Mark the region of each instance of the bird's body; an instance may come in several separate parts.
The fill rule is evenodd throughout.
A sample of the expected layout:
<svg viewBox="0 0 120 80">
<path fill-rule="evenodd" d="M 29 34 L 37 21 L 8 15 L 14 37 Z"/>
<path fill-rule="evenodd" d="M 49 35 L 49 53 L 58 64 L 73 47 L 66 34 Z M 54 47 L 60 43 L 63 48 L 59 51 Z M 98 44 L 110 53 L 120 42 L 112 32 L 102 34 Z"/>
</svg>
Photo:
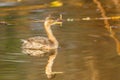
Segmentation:
<svg viewBox="0 0 120 80">
<path fill-rule="evenodd" d="M 37 37 L 33 37 L 26 39 L 28 40 L 21 40 L 25 43 L 22 44 L 22 48 L 24 49 L 35 50 L 40 50 L 42 55 L 42 53 L 45 53 L 50 52 L 50 50 L 55 49 L 54 46 L 48 38 L 39 36 L 35 36 Z M 53 45 L 53 46 L 52 47 L 52 45 Z"/>
<path fill-rule="evenodd" d="M 44 53 L 49 53 L 50 51 L 58 48 L 58 42 L 52 32 L 51 27 L 52 25 L 57 24 L 58 24 L 57 21 L 54 20 L 48 17 L 47 17 L 44 23 L 44 27 L 46 31 L 48 38 L 46 37 L 37 36 L 35 37 L 31 37 L 25 40 L 23 38 L 22 43 L 23 41 L 22 48 L 24 53 L 28 54 L 33 56 L 44 55 Z M 35 52 L 36 51 L 38 52 Z"/>
</svg>

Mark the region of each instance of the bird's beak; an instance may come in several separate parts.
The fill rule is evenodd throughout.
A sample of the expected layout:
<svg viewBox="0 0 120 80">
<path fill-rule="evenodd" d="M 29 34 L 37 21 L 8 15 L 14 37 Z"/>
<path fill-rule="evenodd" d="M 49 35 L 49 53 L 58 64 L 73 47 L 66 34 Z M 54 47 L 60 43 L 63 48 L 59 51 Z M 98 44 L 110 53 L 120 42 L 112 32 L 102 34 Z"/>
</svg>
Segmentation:
<svg viewBox="0 0 120 80">
<path fill-rule="evenodd" d="M 63 22 L 62 21 L 62 14 L 60 14 L 60 17 L 56 20 L 55 21 L 53 24 L 56 24 L 62 26 Z"/>
<path fill-rule="evenodd" d="M 62 22 L 60 21 L 56 21 L 51 25 L 58 25 L 62 26 Z"/>
</svg>

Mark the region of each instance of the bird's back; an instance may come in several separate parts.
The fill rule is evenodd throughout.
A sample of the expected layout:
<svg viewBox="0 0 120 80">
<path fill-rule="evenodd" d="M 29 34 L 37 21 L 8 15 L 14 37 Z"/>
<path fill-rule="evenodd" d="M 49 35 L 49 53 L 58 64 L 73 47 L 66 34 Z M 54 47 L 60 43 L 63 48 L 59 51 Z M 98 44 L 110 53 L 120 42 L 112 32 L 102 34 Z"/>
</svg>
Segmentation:
<svg viewBox="0 0 120 80">
<path fill-rule="evenodd" d="M 50 51 L 50 46 L 51 44 L 48 38 L 44 37 L 36 36 L 38 37 L 33 37 L 29 38 L 26 40 L 22 40 L 23 44 L 22 43 L 22 48 L 24 52 L 24 53 L 33 55 L 34 54 L 38 54 L 36 53 L 35 53 L 36 51 L 40 53 L 39 54 L 41 54 L 46 53 Z"/>
</svg>

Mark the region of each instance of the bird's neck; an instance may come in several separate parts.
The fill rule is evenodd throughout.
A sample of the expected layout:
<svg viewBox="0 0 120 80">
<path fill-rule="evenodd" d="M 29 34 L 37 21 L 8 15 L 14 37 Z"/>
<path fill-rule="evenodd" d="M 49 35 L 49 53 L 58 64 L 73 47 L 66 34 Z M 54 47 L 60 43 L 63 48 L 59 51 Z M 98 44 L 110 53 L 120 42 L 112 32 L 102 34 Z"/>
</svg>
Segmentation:
<svg viewBox="0 0 120 80">
<path fill-rule="evenodd" d="M 51 25 L 46 24 L 45 27 L 45 29 L 49 39 L 57 49 L 58 46 L 58 42 L 54 35 L 53 34 L 52 30 L 51 29 Z"/>
</svg>

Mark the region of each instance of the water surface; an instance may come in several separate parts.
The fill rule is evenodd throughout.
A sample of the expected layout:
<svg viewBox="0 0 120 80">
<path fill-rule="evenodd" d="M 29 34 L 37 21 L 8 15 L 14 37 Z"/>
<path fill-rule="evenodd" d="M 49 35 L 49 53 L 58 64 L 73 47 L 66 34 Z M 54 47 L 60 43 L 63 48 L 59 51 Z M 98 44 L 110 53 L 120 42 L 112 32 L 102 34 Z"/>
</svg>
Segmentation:
<svg viewBox="0 0 120 80">
<path fill-rule="evenodd" d="M 48 57 L 48 56 L 41 58 L 37 57 L 33 57 L 23 54 L 21 48 L 21 44 L 20 40 L 35 36 L 47 36 L 45 32 L 43 27 L 43 23 L 37 23 L 32 20 L 40 19 L 43 20 L 48 15 L 52 13 L 54 13 L 55 16 L 59 16 L 59 14 L 63 14 L 63 23 L 62 27 L 56 26 L 52 28 L 54 33 L 54 34 L 59 42 L 60 46 L 58 50 L 58 53 L 53 65 L 53 71 L 60 71 L 64 73 L 60 74 L 57 74 L 54 80 L 119 80 L 120 78 L 119 76 L 120 72 L 120 58 L 118 54 L 116 45 L 117 45 L 114 39 L 110 37 L 110 33 L 109 32 L 105 27 L 103 20 L 91 20 L 71 21 L 67 21 L 68 18 L 73 19 L 83 18 L 87 17 L 96 18 L 100 18 L 101 14 L 95 3 L 91 0 L 90 1 L 86 0 L 73 0 L 69 1 L 69 0 L 58 2 L 63 4 L 65 5 L 51 7 L 51 2 L 55 2 L 53 0 L 47 1 L 48 0 L 44 0 L 38 1 L 40 0 L 31 1 L 33 0 L 18 1 L 18 2 L 13 0 L 12 2 L 7 2 L 1 1 L 0 4 L 1 11 L 0 12 L 0 21 L 4 21 L 7 23 L 5 24 L 1 23 L 0 26 L 0 80 L 48 80 L 45 73 L 45 67 L 47 63 Z M 119 8 L 116 3 L 114 4 L 111 0 L 107 5 L 106 3 L 107 0 L 101 2 L 106 11 L 106 15 L 109 16 L 119 16 L 120 14 Z M 119 34 L 120 26 L 120 21 L 119 19 L 117 20 L 109 20 L 110 25 L 114 28 L 112 30 L 116 33 L 115 36 L 116 36 L 119 42 L 120 38 Z M 49 4 L 49 6 L 45 6 L 45 4 Z"/>
</svg>

